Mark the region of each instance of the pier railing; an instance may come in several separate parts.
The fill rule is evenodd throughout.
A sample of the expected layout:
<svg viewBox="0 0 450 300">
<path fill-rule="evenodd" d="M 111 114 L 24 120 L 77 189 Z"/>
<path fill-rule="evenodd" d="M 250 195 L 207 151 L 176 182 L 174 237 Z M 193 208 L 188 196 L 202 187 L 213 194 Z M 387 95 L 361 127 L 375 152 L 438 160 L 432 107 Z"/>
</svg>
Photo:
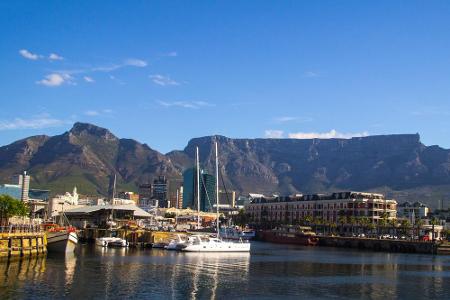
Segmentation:
<svg viewBox="0 0 450 300">
<path fill-rule="evenodd" d="M 42 232 L 41 226 L 37 225 L 26 224 L 22 224 L 20 225 L 19 225 L 0 226 L 0 233 L 12 234 L 21 233 L 38 233 Z"/>
</svg>

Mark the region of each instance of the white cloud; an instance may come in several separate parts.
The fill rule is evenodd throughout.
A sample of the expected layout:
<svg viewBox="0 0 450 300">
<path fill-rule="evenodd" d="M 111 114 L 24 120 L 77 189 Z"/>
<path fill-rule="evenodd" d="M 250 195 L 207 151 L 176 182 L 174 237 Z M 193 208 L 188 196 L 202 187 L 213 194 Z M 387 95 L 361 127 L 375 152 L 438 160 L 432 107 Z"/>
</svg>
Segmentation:
<svg viewBox="0 0 450 300">
<path fill-rule="evenodd" d="M 57 127 L 66 124 L 66 122 L 62 120 L 50 117 L 52 116 L 46 114 L 38 116 L 34 116 L 33 118 L 29 119 L 16 118 L 12 120 L 0 120 L 0 130 L 9 130 L 30 129 L 37 129 L 53 127 Z"/>
<path fill-rule="evenodd" d="M 129 66 L 142 67 L 146 67 L 148 65 L 146 61 L 138 59 L 131 58 L 126 60 L 125 61 L 123 65 L 124 66 Z"/>
<path fill-rule="evenodd" d="M 75 84 L 73 80 L 73 77 L 68 74 L 52 73 L 47 75 L 46 74 L 45 78 L 36 82 L 38 84 L 44 85 L 50 87 L 55 87 L 60 86 L 63 84 Z"/>
<path fill-rule="evenodd" d="M 315 132 L 305 133 L 306 132 L 290 133 L 288 135 L 289 138 L 298 139 L 329 139 L 333 138 L 348 139 L 354 137 L 364 137 L 370 135 L 367 131 L 359 133 L 343 133 L 339 132 L 334 129 L 333 129 L 328 132 L 319 133 Z"/>
<path fill-rule="evenodd" d="M 149 64 L 146 61 L 138 59 L 128 59 L 123 62 L 124 63 L 118 64 L 114 64 L 83 68 L 75 69 L 63 70 L 59 70 L 55 71 L 56 73 L 75 74 L 80 74 L 98 72 L 103 72 L 107 73 L 126 67 L 145 67 Z"/>
<path fill-rule="evenodd" d="M 174 57 L 178 56 L 177 52 L 173 51 L 169 52 L 164 55 L 170 57 Z"/>
<path fill-rule="evenodd" d="M 305 73 L 304 71 L 303 77 L 308 78 L 313 78 L 320 77 L 320 73 L 313 71 L 306 71 Z"/>
<path fill-rule="evenodd" d="M 311 122 L 313 119 L 309 117 L 300 117 L 284 116 L 280 116 L 282 117 L 278 117 L 274 118 L 274 121 L 278 123 L 295 122 Z"/>
<path fill-rule="evenodd" d="M 65 59 L 63 57 L 58 55 L 59 54 L 51 53 L 48 58 L 51 60 L 61 60 Z"/>
<path fill-rule="evenodd" d="M 98 116 L 99 114 L 99 112 L 94 110 L 89 110 L 84 113 L 84 114 L 88 116 Z"/>
<path fill-rule="evenodd" d="M 91 83 L 95 82 L 95 81 L 92 77 L 86 76 L 83 77 L 83 78 L 86 82 Z"/>
<path fill-rule="evenodd" d="M 280 130 L 265 130 L 265 137 L 268 138 L 273 138 L 277 139 L 285 137 L 284 136 L 284 131 Z"/>
<path fill-rule="evenodd" d="M 100 110 L 88 110 L 84 112 L 85 115 L 93 117 L 98 116 L 112 114 L 113 112 L 113 110 L 109 109 L 104 109 Z"/>
<path fill-rule="evenodd" d="M 21 55 L 26 58 L 32 60 L 37 60 L 42 57 L 41 56 L 37 54 L 32 53 L 29 51 L 25 49 L 20 49 L 22 50 L 19 50 L 20 55 Z"/>
<path fill-rule="evenodd" d="M 165 76 L 158 74 L 154 74 L 149 76 L 150 78 L 153 82 L 154 83 L 161 86 L 176 86 L 180 84 L 180 83 L 174 80 L 167 76 Z"/>
<path fill-rule="evenodd" d="M 177 101 L 169 102 L 159 100 L 155 102 L 164 107 L 176 107 L 192 109 L 196 109 L 215 106 L 216 105 L 203 101 Z"/>
</svg>

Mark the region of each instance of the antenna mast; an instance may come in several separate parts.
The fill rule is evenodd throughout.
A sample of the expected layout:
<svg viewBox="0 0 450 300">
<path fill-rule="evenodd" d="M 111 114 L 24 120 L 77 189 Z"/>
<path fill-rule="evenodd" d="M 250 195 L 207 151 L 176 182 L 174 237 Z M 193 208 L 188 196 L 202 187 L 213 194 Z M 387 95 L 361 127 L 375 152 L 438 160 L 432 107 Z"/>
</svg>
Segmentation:
<svg viewBox="0 0 450 300">
<path fill-rule="evenodd" d="M 197 229 L 201 228 L 200 227 L 200 174 L 199 155 L 199 149 L 200 148 L 196 147 L 196 164 L 197 190 Z"/>
</svg>

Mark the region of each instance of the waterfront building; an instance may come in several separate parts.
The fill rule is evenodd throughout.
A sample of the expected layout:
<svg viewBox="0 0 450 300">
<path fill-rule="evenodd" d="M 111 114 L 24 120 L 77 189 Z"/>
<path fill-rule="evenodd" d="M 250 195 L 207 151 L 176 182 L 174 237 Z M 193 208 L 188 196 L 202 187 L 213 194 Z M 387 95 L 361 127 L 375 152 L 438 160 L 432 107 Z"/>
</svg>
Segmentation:
<svg viewBox="0 0 450 300">
<path fill-rule="evenodd" d="M 138 188 L 139 201 L 143 201 L 148 200 L 152 198 L 152 187 L 151 183 L 143 183 L 139 185 Z"/>
<path fill-rule="evenodd" d="M 250 203 L 245 206 L 246 211 L 254 222 L 259 223 L 268 221 L 294 223 L 300 221 L 306 217 L 315 218 L 320 218 L 329 222 L 337 222 L 340 216 L 355 217 L 366 217 L 373 223 L 378 223 L 385 215 L 387 219 L 392 219 L 396 218 L 397 201 L 391 199 L 387 199 L 381 194 L 357 192 L 350 192 L 340 192 L 329 194 L 318 194 L 306 195 L 298 194 L 284 197 L 276 196 L 269 197 L 259 194 L 249 194 Z"/>
<path fill-rule="evenodd" d="M 208 212 L 211 211 L 215 202 L 215 187 L 216 183 L 215 176 L 210 175 L 204 170 L 200 170 L 200 211 Z M 188 208 L 197 209 L 197 189 L 196 168 L 194 167 L 186 170 L 183 174 L 183 208 Z"/>
<path fill-rule="evenodd" d="M 177 195 L 176 208 L 181 209 L 183 206 L 183 193 L 184 187 L 182 186 L 180 186 L 178 190 L 177 188 Z"/>
<path fill-rule="evenodd" d="M 106 204 L 108 205 L 86 206 L 65 210 L 65 214 L 71 224 L 78 228 L 95 227 L 108 227 L 107 222 L 113 217 L 118 226 L 122 226 L 127 225 L 130 220 L 147 219 L 152 217 L 149 213 L 138 207 L 132 204 L 120 205 L 114 205 Z"/>
<path fill-rule="evenodd" d="M 399 216 L 404 217 L 409 219 L 414 218 L 414 219 L 419 218 L 425 218 L 428 216 L 429 212 L 429 208 L 424 204 L 420 202 L 416 202 L 412 203 L 407 201 L 398 205 L 397 208 Z"/>
<path fill-rule="evenodd" d="M 118 197 L 121 199 L 130 200 L 134 202 L 132 203 L 138 204 L 139 202 L 139 195 L 133 192 L 127 191 L 121 191 L 120 193 L 119 191 Z"/>
<path fill-rule="evenodd" d="M 20 185 L 21 189 L 21 200 L 25 202 L 28 202 L 29 197 L 28 192 L 29 194 L 30 181 L 30 177 L 31 176 L 27 175 L 26 171 L 24 171 L 23 175 L 20 176 L 21 181 Z"/>
<path fill-rule="evenodd" d="M 168 182 L 168 207 L 182 208 L 179 205 L 180 199 L 182 202 L 182 195 L 183 179 L 177 178 L 173 179 L 169 179 Z"/>
<path fill-rule="evenodd" d="M 161 175 L 154 179 L 152 186 L 152 197 L 159 200 L 159 207 L 166 207 L 168 206 L 167 195 L 167 188 L 168 182 L 165 176 Z"/>
<path fill-rule="evenodd" d="M 3 184 L 1 185 L 0 186 L 0 194 L 8 195 L 13 198 L 17 199 L 21 199 L 21 194 L 22 194 L 20 186 L 15 184 Z"/>
<path fill-rule="evenodd" d="M 30 180 L 28 174 L 26 179 L 23 175 L 17 175 L 13 177 L 13 184 L 0 184 L 0 194 L 5 194 L 10 196 L 16 199 L 21 200 L 26 199 L 27 202 L 32 201 L 41 201 L 48 202 L 49 198 L 50 191 L 41 189 L 29 189 Z M 24 196 L 25 193 L 28 196 Z"/>
<path fill-rule="evenodd" d="M 231 208 L 235 207 L 236 203 L 236 193 L 235 191 L 231 191 L 219 190 L 219 207 L 226 207 Z"/>
<path fill-rule="evenodd" d="M 243 209 L 245 206 L 246 205 L 250 203 L 250 199 L 248 197 L 241 195 L 237 198 L 236 203 L 236 207 L 240 209 Z"/>
</svg>

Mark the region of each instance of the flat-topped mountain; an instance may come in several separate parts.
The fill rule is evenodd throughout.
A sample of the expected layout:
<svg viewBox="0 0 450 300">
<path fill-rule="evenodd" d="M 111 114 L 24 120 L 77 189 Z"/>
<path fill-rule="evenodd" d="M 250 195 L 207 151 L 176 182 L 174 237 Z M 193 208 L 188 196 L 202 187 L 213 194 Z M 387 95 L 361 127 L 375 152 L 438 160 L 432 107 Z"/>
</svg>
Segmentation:
<svg viewBox="0 0 450 300">
<path fill-rule="evenodd" d="M 119 188 L 135 190 L 138 182 L 147 182 L 156 176 L 162 174 L 170 178 L 179 178 L 184 170 L 194 164 L 195 146 L 199 146 L 202 166 L 214 173 L 214 141 L 219 142 L 220 170 L 227 188 L 236 190 L 240 193 L 256 192 L 265 193 L 314 193 L 335 190 L 355 190 L 393 192 L 395 197 L 426 201 L 448 197 L 450 193 L 450 150 L 434 146 L 422 145 L 419 134 L 408 134 L 373 136 L 343 139 L 234 139 L 221 136 L 210 136 L 191 139 L 183 151 L 173 151 L 164 155 L 146 145 L 130 139 L 120 139 L 106 129 L 90 124 L 76 123 L 70 131 L 53 137 L 43 136 L 30 137 L 0 148 L 0 180 L 6 183 L 13 174 L 26 170 L 32 175 L 33 186 L 49 188 L 56 192 L 62 192 L 77 184 L 81 193 L 103 194 L 107 192 L 109 175 L 117 173 Z"/>
</svg>

